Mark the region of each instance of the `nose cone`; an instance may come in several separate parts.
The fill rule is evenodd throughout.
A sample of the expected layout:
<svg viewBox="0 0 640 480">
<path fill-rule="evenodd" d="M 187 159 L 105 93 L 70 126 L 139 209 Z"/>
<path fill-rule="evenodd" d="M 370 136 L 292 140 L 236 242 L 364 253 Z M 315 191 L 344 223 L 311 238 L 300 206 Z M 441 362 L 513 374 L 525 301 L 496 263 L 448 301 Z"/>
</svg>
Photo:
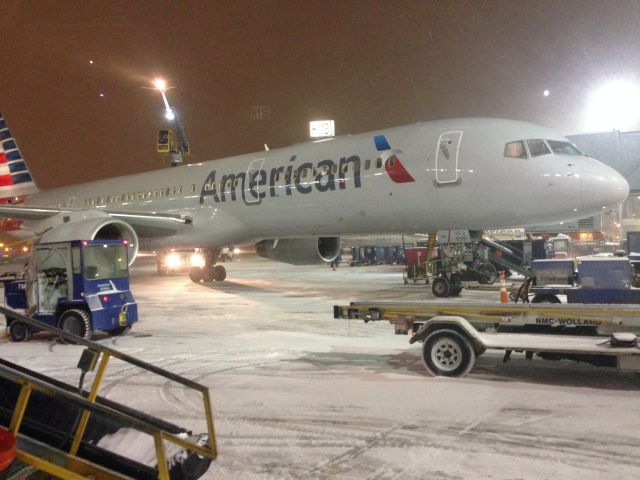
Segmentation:
<svg viewBox="0 0 640 480">
<path fill-rule="evenodd" d="M 581 184 L 583 208 L 589 214 L 596 214 L 604 209 L 615 208 L 627 198 L 629 194 L 629 185 L 625 178 L 615 170 L 594 159 L 589 159 L 591 164 L 587 171 L 583 172 L 581 176 Z"/>
</svg>

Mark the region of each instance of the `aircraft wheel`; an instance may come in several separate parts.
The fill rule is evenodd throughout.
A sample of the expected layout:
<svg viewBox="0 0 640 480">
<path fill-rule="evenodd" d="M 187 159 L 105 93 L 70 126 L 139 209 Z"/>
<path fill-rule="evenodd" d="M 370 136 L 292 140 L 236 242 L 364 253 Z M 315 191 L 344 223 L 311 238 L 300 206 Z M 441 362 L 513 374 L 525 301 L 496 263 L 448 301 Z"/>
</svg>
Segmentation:
<svg viewBox="0 0 640 480">
<path fill-rule="evenodd" d="M 203 277 L 203 269 L 200 267 L 191 267 L 191 268 L 189 272 L 189 276 L 190 280 L 196 283 L 200 283 L 202 281 Z"/>
<path fill-rule="evenodd" d="M 441 376 L 460 377 L 466 375 L 474 365 L 475 361 L 475 350 L 469 341 L 461 334 L 453 330 L 445 329 L 440 329 L 433 332 L 426 338 L 423 345 L 422 358 L 425 367 L 433 376 Z"/>
<path fill-rule="evenodd" d="M 58 327 L 65 332 L 74 335 L 87 339 L 91 337 L 92 331 L 91 321 L 89 315 L 86 311 L 78 309 L 71 309 L 64 312 L 61 316 L 58 323 Z"/>
<path fill-rule="evenodd" d="M 216 280 L 216 267 L 212 265 L 208 265 L 202 268 L 202 278 L 204 282 L 211 282 L 215 280 Z"/>
<path fill-rule="evenodd" d="M 450 292 L 450 284 L 448 280 L 442 277 L 434 279 L 432 286 L 432 293 L 437 297 L 441 298 L 449 296 Z"/>
<path fill-rule="evenodd" d="M 25 342 L 30 340 L 32 335 L 28 325 L 20 321 L 15 320 L 10 323 L 8 328 L 10 337 L 13 341 L 18 342 Z"/>
<path fill-rule="evenodd" d="M 220 281 L 224 281 L 226 277 L 226 270 L 224 266 L 218 265 L 214 267 L 214 274 L 213 276 L 214 280 L 220 282 Z"/>
</svg>

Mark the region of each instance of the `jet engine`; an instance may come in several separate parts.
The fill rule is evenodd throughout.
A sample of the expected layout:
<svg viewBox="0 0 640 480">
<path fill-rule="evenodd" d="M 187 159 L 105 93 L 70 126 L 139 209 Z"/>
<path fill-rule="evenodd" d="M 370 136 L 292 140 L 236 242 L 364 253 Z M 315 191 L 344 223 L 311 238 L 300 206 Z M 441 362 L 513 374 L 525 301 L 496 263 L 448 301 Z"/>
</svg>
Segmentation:
<svg viewBox="0 0 640 480">
<path fill-rule="evenodd" d="M 138 237 L 135 231 L 130 225 L 123 221 L 107 216 L 98 216 L 96 217 L 86 218 L 79 220 L 71 220 L 68 216 L 63 222 L 47 230 L 40 238 L 40 242 L 45 243 L 52 242 L 78 240 L 92 240 L 96 239 L 107 240 L 123 240 L 127 242 L 128 246 L 129 266 L 134 262 L 138 252 Z"/>
<path fill-rule="evenodd" d="M 312 265 L 321 264 L 333 261 L 338 256 L 340 249 L 340 237 L 311 237 L 313 238 L 289 239 L 276 239 L 262 240 L 256 244 L 256 253 L 265 258 L 295 265 Z"/>
</svg>

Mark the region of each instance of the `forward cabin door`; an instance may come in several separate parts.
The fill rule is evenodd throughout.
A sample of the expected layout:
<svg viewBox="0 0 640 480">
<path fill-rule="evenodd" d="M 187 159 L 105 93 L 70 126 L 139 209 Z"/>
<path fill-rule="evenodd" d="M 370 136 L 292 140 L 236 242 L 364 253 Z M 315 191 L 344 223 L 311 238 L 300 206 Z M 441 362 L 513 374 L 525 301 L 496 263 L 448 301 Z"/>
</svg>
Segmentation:
<svg viewBox="0 0 640 480">
<path fill-rule="evenodd" d="M 458 162 L 460 145 L 463 134 L 462 130 L 442 133 L 439 138 L 437 143 L 436 162 L 436 183 L 441 184 L 452 184 L 459 182 L 459 167 Z"/>
</svg>

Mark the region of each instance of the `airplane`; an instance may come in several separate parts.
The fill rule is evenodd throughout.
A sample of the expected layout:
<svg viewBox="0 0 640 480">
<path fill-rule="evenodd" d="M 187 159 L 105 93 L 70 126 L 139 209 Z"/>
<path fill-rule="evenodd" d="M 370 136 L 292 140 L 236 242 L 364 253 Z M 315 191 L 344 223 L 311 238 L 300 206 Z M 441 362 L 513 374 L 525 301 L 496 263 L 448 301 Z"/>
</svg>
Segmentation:
<svg viewBox="0 0 640 480">
<path fill-rule="evenodd" d="M 629 187 L 624 177 L 608 166 L 579 152 L 566 138 L 542 126 L 519 121 L 485 118 L 466 118 L 419 123 L 187 165 L 39 191 L 4 121 L 0 116 L 0 197 L 0 216 L 8 218 L 2 225 L 16 233 L 28 233 L 43 242 L 64 241 L 72 239 L 122 239 L 128 241 L 131 263 L 140 249 L 200 248 L 206 253 L 204 264 L 192 266 L 189 275 L 192 281 L 222 281 L 227 277 L 224 267 L 215 263 L 223 246 L 255 244 L 259 256 L 296 265 L 330 262 L 339 252 L 341 235 L 359 235 L 422 232 L 450 229 L 482 230 L 558 222 L 585 217 L 619 205 L 628 196 Z"/>
</svg>

